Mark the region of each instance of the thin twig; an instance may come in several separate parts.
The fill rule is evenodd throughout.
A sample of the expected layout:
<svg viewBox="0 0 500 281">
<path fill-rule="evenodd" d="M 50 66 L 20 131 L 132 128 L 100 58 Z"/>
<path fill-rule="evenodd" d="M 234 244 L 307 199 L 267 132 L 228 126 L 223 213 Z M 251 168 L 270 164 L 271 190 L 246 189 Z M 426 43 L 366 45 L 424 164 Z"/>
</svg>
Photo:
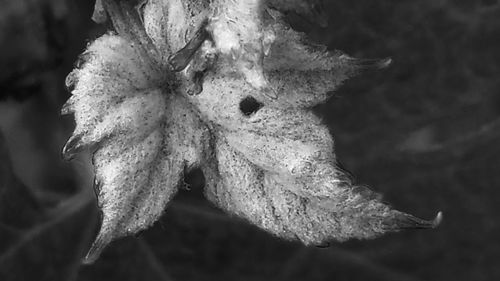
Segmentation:
<svg viewBox="0 0 500 281">
<path fill-rule="evenodd" d="M 431 152 L 435 152 L 444 150 L 462 148 L 468 145 L 473 141 L 477 140 L 481 137 L 488 139 L 498 137 L 500 136 L 497 132 L 499 132 L 500 126 L 500 118 L 496 118 L 496 119 L 492 121 L 482 125 L 476 130 L 467 133 L 458 138 L 445 142 L 433 145 L 427 149 L 422 153 Z"/>
<path fill-rule="evenodd" d="M 68 200 L 62 207 L 57 209 L 57 212 L 54 212 L 55 215 L 49 220 L 32 228 L 16 243 L 0 256 L 0 264 L 5 262 L 25 245 L 40 235 L 49 230 L 54 226 L 68 219 L 91 203 L 92 201 L 90 197 L 86 196 L 86 194 L 79 194 Z"/>
<path fill-rule="evenodd" d="M 324 258 L 330 261 L 336 260 L 353 264 L 360 268 L 364 269 L 378 276 L 382 276 L 381 280 L 392 281 L 390 280 L 399 281 L 424 281 L 420 279 L 384 266 L 380 264 L 374 262 L 360 255 L 347 250 L 342 249 L 337 247 L 331 247 L 326 250 L 322 250 L 318 251 Z"/>
<path fill-rule="evenodd" d="M 331 246 L 329 249 L 316 251 L 328 261 L 333 261 L 335 260 L 349 263 L 357 266 L 384 278 L 383 279 L 388 281 L 392 280 L 397 281 L 423 281 L 419 279 L 376 263 L 358 254 L 339 248 Z M 208 219 L 222 221 L 238 221 L 232 219 L 230 217 L 207 208 L 201 209 L 185 204 L 176 202 L 170 205 L 175 211 L 182 211 Z M 294 266 L 296 264 L 296 260 L 302 260 L 302 255 L 306 254 L 308 248 L 303 247 L 306 250 L 299 251 L 289 260 L 290 266 Z M 285 265 L 282 278 L 285 278 L 289 273 Z"/>
</svg>

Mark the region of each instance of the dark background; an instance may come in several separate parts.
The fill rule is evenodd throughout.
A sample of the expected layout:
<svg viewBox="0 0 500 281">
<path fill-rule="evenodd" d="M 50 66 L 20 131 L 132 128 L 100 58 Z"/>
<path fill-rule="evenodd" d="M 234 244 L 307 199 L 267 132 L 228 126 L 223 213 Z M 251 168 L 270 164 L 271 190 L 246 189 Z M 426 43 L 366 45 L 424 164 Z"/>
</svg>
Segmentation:
<svg viewBox="0 0 500 281">
<path fill-rule="evenodd" d="M 431 0 L 425 1 L 403 0 L 383 1 L 361 0 L 336 0 L 326 5 L 330 20 L 328 28 L 315 27 L 293 15 L 288 16 L 298 28 L 309 33 L 314 40 L 358 57 L 392 57 L 394 62 L 387 70 L 366 73 L 347 82 L 328 102 L 316 109 L 335 134 L 337 156 L 360 182 L 380 192 L 397 208 L 427 218 L 433 217 L 438 210 L 444 211 L 444 220 L 439 229 L 392 234 L 376 240 L 333 243 L 330 248 L 322 249 L 279 240 L 237 219 L 229 217 L 208 204 L 202 197 L 202 178 L 198 172 L 186 178 L 186 186 L 169 206 L 159 223 L 137 237 L 126 238 L 112 243 L 94 265 L 83 266 L 79 263 L 97 232 L 98 213 L 91 185 L 92 171 L 86 155 L 68 164 L 60 159 L 61 148 L 74 126 L 71 116 L 61 117 L 58 110 L 70 94 L 64 87 L 64 78 L 87 43 L 103 32 L 104 28 L 90 22 L 93 1 L 37 0 L 0 0 L 0 281 L 25 280 L 49 281 L 66 280 L 121 280 L 382 280 L 407 281 L 430 280 L 500 280 L 500 211 L 500 73 L 500 4 L 495 0 Z"/>
</svg>

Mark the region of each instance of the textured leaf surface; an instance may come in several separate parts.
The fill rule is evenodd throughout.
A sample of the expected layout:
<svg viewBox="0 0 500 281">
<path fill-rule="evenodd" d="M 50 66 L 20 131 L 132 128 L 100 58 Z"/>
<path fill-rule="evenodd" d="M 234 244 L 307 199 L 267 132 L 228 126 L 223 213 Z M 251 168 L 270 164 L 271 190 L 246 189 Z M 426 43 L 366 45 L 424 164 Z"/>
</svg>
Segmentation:
<svg viewBox="0 0 500 281">
<path fill-rule="evenodd" d="M 435 227 L 441 219 L 439 215 L 436 220 L 427 222 L 393 210 L 387 205 L 380 202 L 380 196 L 363 187 L 354 186 L 344 173 L 337 168 L 332 139 L 327 129 L 311 111 L 291 108 L 306 106 L 303 99 L 313 96 L 314 104 L 322 102 L 328 92 L 334 89 L 344 79 L 366 65 L 339 52 L 331 53 L 322 48 L 305 44 L 303 36 L 285 26 L 278 15 L 262 29 L 269 28 L 276 36 L 270 47 L 270 51 L 264 59 L 264 73 L 274 75 L 275 80 L 270 80 L 269 87 L 278 87 L 273 82 L 289 78 L 294 82 L 278 94 L 280 98 L 273 100 L 262 98 L 260 91 L 251 85 L 245 75 L 233 77 L 226 75 L 231 71 L 232 63 L 226 62 L 217 70 L 226 74 L 210 73 L 205 77 L 202 93 L 191 98 L 204 117 L 217 125 L 219 142 L 216 153 L 222 185 L 212 185 L 208 195 L 216 204 L 229 211 L 244 217 L 281 237 L 296 237 L 308 244 L 312 243 L 319 244 L 332 239 L 341 241 L 351 238 L 372 238 L 386 232 L 411 227 Z M 315 90 L 303 86 L 310 76 L 318 80 Z M 254 104 L 254 110 L 247 113 L 241 107 L 249 98 Z M 384 66 L 387 61 L 374 61 L 372 66 Z M 238 190 L 235 185 L 246 191 Z M 287 100 L 292 106 L 282 101 Z M 293 95 L 300 97 L 294 100 Z"/>
<path fill-rule="evenodd" d="M 268 39 L 272 39 L 272 35 L 262 28 L 261 24 L 264 10 L 264 0 L 237 1 L 229 0 L 222 1 L 214 1 L 213 6 L 214 14 L 211 19 L 208 29 L 210 30 L 215 46 L 221 55 L 230 61 L 235 70 L 239 71 L 250 85 L 256 89 L 263 90 L 268 87 L 266 79 L 264 76 L 262 66 L 262 59 L 270 43 Z"/>
<path fill-rule="evenodd" d="M 274 91 L 278 93 L 278 99 L 283 106 L 304 107 L 310 107 L 326 101 L 330 92 L 336 89 L 348 78 L 367 68 L 383 68 L 389 64 L 391 60 L 366 60 L 353 58 L 339 51 L 330 51 L 324 46 L 308 43 L 309 39 L 305 35 L 294 30 L 284 22 L 280 15 L 276 14 L 275 19 L 267 23 L 275 35 L 275 39 L 270 49 L 269 54 L 264 60 L 264 68 L 269 79 L 272 83 Z"/>
<path fill-rule="evenodd" d="M 348 81 L 337 90 L 333 98 L 316 110 L 334 135 L 337 156 L 360 182 L 369 184 L 395 206 L 428 217 L 438 208 L 444 211 L 447 218 L 437 230 L 401 233 L 370 241 L 332 242 L 330 248 L 305 247 L 300 243 L 286 242 L 209 206 L 202 198 L 202 185 L 199 173 L 188 176 L 189 190 L 182 190 L 169 206 L 161 221 L 138 237 L 123 238 L 111 245 L 93 266 L 81 266 L 79 262 L 95 235 L 98 215 L 91 187 L 92 175 L 81 165 L 85 152 L 70 163 L 60 161 L 60 149 L 73 127 L 72 116 L 59 117 L 60 106 L 68 97 L 68 93 L 61 85 L 76 57 L 95 34 L 101 33 L 103 27 L 90 22 L 92 1 L 25 0 L 21 1 L 3 1 L 0 18 L 14 9 L 20 18 L 0 22 L 1 51 L 0 60 L 6 62 L 1 73 L 0 124 L 15 175 L 36 197 L 43 208 L 34 210 L 19 186 L 1 175 L 0 182 L 8 183 L 0 201 L 1 217 L 24 225 L 14 231 L 1 222 L 0 277 L 1 281 L 34 280 L 80 280 L 136 281 L 157 280 L 345 280 L 362 281 L 469 280 L 487 281 L 500 279 L 500 245 L 496 242 L 500 234 L 499 220 L 499 145 L 498 99 L 500 67 L 499 4 L 494 1 L 370 1 L 327 1 L 326 11 L 330 16 L 329 29 L 312 28 L 300 22 L 292 22 L 293 27 L 306 32 L 315 40 L 363 57 L 393 56 L 395 62 L 387 70 L 371 73 Z M 69 7 L 55 22 L 48 4 Z M 77 181 L 85 192 L 73 200 Z M 46 206 L 62 206 L 52 212 Z M 13 212 L 2 207 L 13 206 Z M 44 63 L 56 61 L 56 65 Z"/>
<path fill-rule="evenodd" d="M 90 262 L 96 259 L 103 247 L 116 238 L 136 233 L 154 223 L 176 191 L 185 169 L 201 167 L 205 174 L 207 197 L 218 206 L 286 239 L 298 239 L 307 244 L 321 244 L 331 240 L 344 241 L 350 238 L 374 238 L 386 232 L 409 228 L 433 228 L 441 221 L 439 214 L 434 221 L 425 221 L 394 210 L 380 201 L 380 196 L 366 188 L 354 185 L 337 166 L 332 137 L 327 128 L 308 108 L 325 101 L 329 92 L 337 88 L 343 80 L 365 67 L 384 67 L 388 61 L 365 61 L 353 59 L 339 52 L 329 52 L 323 47 L 306 43 L 307 39 L 285 24 L 279 12 L 265 9 L 262 1 L 216 1 L 207 6 L 193 2 L 171 1 L 151 1 L 133 9 L 130 3 L 104 0 L 103 5 L 108 12 L 118 35 L 104 35 L 91 44 L 85 53 L 82 67 L 73 71 L 68 78 L 68 86 L 74 86 L 73 95 L 63 109 L 63 113 L 75 113 L 76 127 L 63 152 L 67 157 L 87 146 L 92 149 L 99 203 L 103 216 L 101 230 L 86 260 Z M 175 74 L 164 67 L 167 56 L 175 71 L 187 70 Z M 179 50 L 174 56 L 166 55 L 170 50 Z M 194 39 L 184 38 L 179 34 L 192 35 Z M 193 96 L 191 82 L 198 89 Z"/>
<path fill-rule="evenodd" d="M 86 53 L 88 60 L 84 62 L 83 67 L 74 71 L 70 77 L 70 83 L 74 83 L 73 95 L 64 108 L 64 112 L 74 112 L 77 126 L 73 135 L 65 146 L 64 153 L 68 155 L 81 148 L 91 146 L 96 149 L 93 158 L 96 174 L 95 179 L 99 202 L 103 214 L 101 230 L 87 258 L 89 262 L 93 261 L 105 245 L 115 238 L 135 233 L 145 228 L 158 219 L 167 203 L 175 193 L 184 169 L 186 153 L 180 154 L 182 147 L 170 147 L 169 143 L 181 144 L 178 130 L 172 130 L 169 125 L 177 126 L 178 117 L 173 110 L 167 111 L 166 97 L 150 75 L 152 71 L 144 62 L 141 56 L 129 41 L 114 35 L 105 35 L 90 45 Z M 188 142 L 185 147 L 194 145 Z M 183 110 L 182 106 L 174 110 Z"/>
<path fill-rule="evenodd" d="M 427 222 L 393 210 L 387 205 L 381 202 L 379 196 L 365 187 L 355 186 L 345 174 L 335 166 L 332 141 L 327 131 L 312 114 L 299 111 L 274 113 L 266 115 L 265 108 L 256 113 L 256 121 L 242 124 L 239 130 L 221 132 L 218 143 L 216 154 L 221 181 L 220 185 L 212 186 L 206 191 L 208 198 L 223 209 L 245 218 L 278 236 L 291 239 L 297 238 L 307 244 L 319 245 L 332 240 L 344 241 L 350 238 L 372 238 L 389 231 L 395 231 L 405 228 L 433 227 L 439 222 L 440 216 L 433 222 Z M 227 100 L 232 97 L 227 96 L 221 100 Z"/>
</svg>

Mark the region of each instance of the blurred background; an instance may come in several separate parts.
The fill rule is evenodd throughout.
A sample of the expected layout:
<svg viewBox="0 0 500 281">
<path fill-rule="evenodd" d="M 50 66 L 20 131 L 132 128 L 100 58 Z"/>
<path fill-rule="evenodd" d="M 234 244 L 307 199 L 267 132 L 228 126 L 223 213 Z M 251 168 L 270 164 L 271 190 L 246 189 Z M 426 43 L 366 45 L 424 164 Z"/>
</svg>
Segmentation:
<svg viewBox="0 0 500 281">
<path fill-rule="evenodd" d="M 58 0 L 0 0 L 0 281 L 119 280 L 357 280 L 413 281 L 436 280 L 500 280 L 500 110 L 500 3 L 496 0 L 467 0 L 399 1 L 341 0 L 329 1 L 324 11 L 330 16 L 328 28 L 319 27 L 293 14 L 287 16 L 296 28 L 308 33 L 313 40 L 344 51 L 353 56 L 366 58 L 393 57 L 393 66 L 381 71 L 368 72 L 349 81 L 334 94 L 329 102 L 315 109 L 330 127 L 335 138 L 338 157 L 358 181 L 385 195 L 385 199 L 397 208 L 430 219 L 441 209 L 445 220 L 437 230 L 411 231 L 388 235 L 376 240 L 334 243 L 328 248 L 307 247 L 275 238 L 240 220 L 228 216 L 206 202 L 202 196 L 203 178 L 200 172 L 194 172 L 186 178 L 186 184 L 155 226 L 135 237 L 125 238 L 111 244 L 94 265 L 81 265 L 80 261 L 90 246 L 98 228 L 98 212 L 92 187 L 92 171 L 87 154 L 69 163 L 61 161 L 60 150 L 74 127 L 72 116 L 59 116 L 59 110 L 69 95 L 63 81 L 87 43 L 104 32 L 105 28 L 90 21 L 94 1 Z"/>
</svg>

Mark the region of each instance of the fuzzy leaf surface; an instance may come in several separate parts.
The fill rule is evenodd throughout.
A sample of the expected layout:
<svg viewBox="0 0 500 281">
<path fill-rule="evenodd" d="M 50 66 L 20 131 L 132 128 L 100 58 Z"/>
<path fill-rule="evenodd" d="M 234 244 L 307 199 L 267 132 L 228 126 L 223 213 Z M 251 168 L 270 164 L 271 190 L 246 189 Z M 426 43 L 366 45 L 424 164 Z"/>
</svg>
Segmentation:
<svg viewBox="0 0 500 281">
<path fill-rule="evenodd" d="M 92 148 L 99 202 L 103 215 L 101 230 L 87 258 L 92 262 L 107 243 L 119 237 L 134 234 L 154 223 L 175 193 L 185 170 L 199 167 L 203 170 L 206 183 L 205 192 L 209 200 L 219 207 L 285 239 L 297 239 L 306 244 L 322 244 L 331 240 L 344 241 L 351 238 L 374 238 L 384 233 L 409 228 L 433 228 L 441 221 L 441 215 L 432 221 L 425 221 L 393 209 L 382 201 L 379 195 L 365 187 L 356 185 L 337 165 L 333 138 L 328 129 L 309 108 L 324 101 L 347 78 L 366 68 L 386 67 L 391 60 L 359 60 L 308 42 L 304 35 L 295 31 L 285 23 L 279 11 L 266 8 L 262 0 L 242 1 L 224 0 L 201 4 L 194 1 L 172 1 L 152 0 L 135 7 L 128 2 L 102 0 L 119 35 L 107 34 L 97 39 L 84 54 L 83 66 L 69 74 L 68 85 L 74 86 L 73 95 L 63 109 L 63 113 L 75 113 L 76 129 L 62 152 L 69 157 L 83 148 Z M 165 68 L 169 62 L 173 69 Z M 171 56 L 172 50 L 180 50 Z"/>
<path fill-rule="evenodd" d="M 166 90 L 155 84 L 156 78 L 149 75 L 153 72 L 144 61 L 132 43 L 116 35 L 105 35 L 91 44 L 85 54 L 86 60 L 81 68 L 75 70 L 69 77 L 68 83 L 74 87 L 73 94 L 63 109 L 64 114 L 74 112 L 76 124 L 75 132 L 64 148 L 64 153 L 67 157 L 84 148 L 91 148 L 94 152 L 95 181 L 99 204 L 102 212 L 102 224 L 100 232 L 87 258 L 87 262 L 92 262 L 106 244 L 119 237 L 133 234 L 153 224 L 162 213 L 167 203 L 176 192 L 186 164 L 191 165 L 198 160 L 200 154 L 196 148 L 200 142 L 197 138 L 203 133 L 201 124 L 194 113 L 178 98 L 169 96 Z M 184 122 L 189 123 L 187 127 L 179 126 L 181 115 Z"/>
</svg>

